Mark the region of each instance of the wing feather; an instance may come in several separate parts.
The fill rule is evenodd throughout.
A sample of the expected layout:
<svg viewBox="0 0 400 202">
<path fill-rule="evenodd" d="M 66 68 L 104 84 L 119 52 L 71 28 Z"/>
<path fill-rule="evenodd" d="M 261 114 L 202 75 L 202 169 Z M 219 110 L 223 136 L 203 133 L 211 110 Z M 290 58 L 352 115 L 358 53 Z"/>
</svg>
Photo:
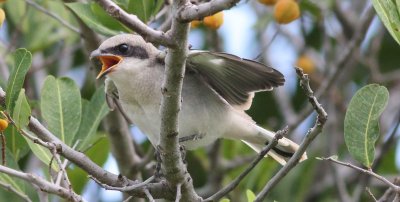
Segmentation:
<svg viewBox="0 0 400 202">
<path fill-rule="evenodd" d="M 248 109 L 250 107 L 253 96 L 253 92 L 260 91 L 267 91 L 271 90 L 275 87 L 283 85 L 285 81 L 284 76 L 278 71 L 261 63 L 247 59 L 243 59 L 234 55 L 223 53 L 216 53 L 205 51 L 192 51 L 189 55 L 187 61 L 187 66 L 191 71 L 196 73 L 203 77 L 204 81 L 209 85 L 223 98 L 230 104 L 244 110 Z"/>
</svg>

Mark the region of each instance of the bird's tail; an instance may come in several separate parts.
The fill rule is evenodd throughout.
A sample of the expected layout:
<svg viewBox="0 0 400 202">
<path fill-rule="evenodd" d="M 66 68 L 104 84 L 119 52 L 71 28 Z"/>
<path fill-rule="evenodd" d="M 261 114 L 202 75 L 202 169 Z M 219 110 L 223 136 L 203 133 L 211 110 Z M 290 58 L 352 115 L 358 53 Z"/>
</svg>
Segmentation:
<svg viewBox="0 0 400 202">
<path fill-rule="evenodd" d="M 268 152 L 266 156 L 270 156 L 275 160 L 281 164 L 284 166 L 289 159 L 297 150 L 299 146 L 299 145 L 290 140 L 290 139 L 283 137 L 283 138 L 279 140 L 277 145 L 272 149 Z M 242 140 L 245 143 L 254 150 L 258 153 L 274 138 L 275 134 L 275 133 L 267 130 L 254 124 L 253 126 L 257 129 L 258 133 L 253 136 L 254 137 L 248 136 L 250 138 L 246 138 Z M 307 157 L 306 153 L 304 153 L 300 160 L 300 162 L 307 159 Z M 254 141 L 255 137 L 259 141 Z"/>
</svg>

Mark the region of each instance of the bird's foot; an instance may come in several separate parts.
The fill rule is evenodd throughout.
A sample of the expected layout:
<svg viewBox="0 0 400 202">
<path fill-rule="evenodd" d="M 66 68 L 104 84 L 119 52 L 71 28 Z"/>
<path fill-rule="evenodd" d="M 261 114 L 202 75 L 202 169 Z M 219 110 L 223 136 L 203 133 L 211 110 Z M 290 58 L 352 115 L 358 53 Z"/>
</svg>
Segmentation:
<svg viewBox="0 0 400 202">
<path fill-rule="evenodd" d="M 157 178 L 161 178 L 163 175 L 161 169 L 162 158 L 161 157 L 161 152 L 162 152 L 160 147 L 158 145 L 155 150 L 155 154 L 156 162 L 155 172 L 154 176 Z"/>
</svg>

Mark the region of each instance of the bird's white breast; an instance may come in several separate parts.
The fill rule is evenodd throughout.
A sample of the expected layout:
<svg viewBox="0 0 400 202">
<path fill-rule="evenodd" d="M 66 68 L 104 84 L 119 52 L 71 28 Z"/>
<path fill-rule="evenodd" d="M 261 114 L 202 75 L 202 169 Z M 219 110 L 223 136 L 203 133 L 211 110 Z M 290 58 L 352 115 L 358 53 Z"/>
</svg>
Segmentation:
<svg viewBox="0 0 400 202">
<path fill-rule="evenodd" d="M 179 138 L 186 137 L 184 142 L 181 142 L 186 148 L 191 149 L 207 145 L 214 141 L 218 138 L 222 136 L 226 129 L 225 125 L 227 115 L 225 114 L 225 103 L 221 102 L 219 97 L 199 80 L 195 77 L 186 76 L 185 79 L 182 94 L 183 101 L 179 115 Z M 130 76 L 130 78 L 120 79 L 129 75 L 120 75 L 114 74 L 109 76 L 114 82 L 118 90 L 121 103 L 123 108 L 134 123 L 140 128 L 142 132 L 146 134 L 153 145 L 157 145 L 159 140 L 161 119 L 160 118 L 161 88 L 163 77 L 163 68 L 147 68 L 142 71 Z"/>
</svg>

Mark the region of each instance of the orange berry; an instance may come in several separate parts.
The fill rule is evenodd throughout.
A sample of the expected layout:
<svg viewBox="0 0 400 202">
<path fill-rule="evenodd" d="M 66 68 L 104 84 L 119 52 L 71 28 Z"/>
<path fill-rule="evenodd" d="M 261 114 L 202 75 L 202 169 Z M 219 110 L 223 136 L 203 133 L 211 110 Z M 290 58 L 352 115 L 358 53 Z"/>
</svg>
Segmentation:
<svg viewBox="0 0 400 202">
<path fill-rule="evenodd" d="M 3 132 L 8 126 L 8 121 L 4 119 L 0 119 L 0 132 Z"/>
<path fill-rule="evenodd" d="M 191 28 L 195 28 L 199 27 L 202 22 L 202 21 L 197 20 L 193 20 L 190 25 L 191 25 Z"/>
<path fill-rule="evenodd" d="M 299 57 L 296 63 L 296 66 L 302 68 L 305 73 L 310 74 L 314 72 L 315 70 L 315 64 L 313 60 L 308 56 L 307 55 L 303 55 Z"/>
<path fill-rule="evenodd" d="M 204 25 L 208 27 L 209 28 L 213 29 L 217 29 L 222 25 L 224 21 L 223 16 L 223 12 L 221 11 L 211 16 L 205 17 L 203 21 Z"/>
<path fill-rule="evenodd" d="M 278 0 L 259 0 L 257 1 L 265 5 L 269 5 L 270 6 L 275 4 Z"/>
<path fill-rule="evenodd" d="M 0 3 L 2 3 L 6 2 L 6 0 L 0 0 Z"/>
<path fill-rule="evenodd" d="M 5 13 L 3 9 L 1 7 L 0 10 L 0 27 L 1 27 L 5 19 Z"/>
<path fill-rule="evenodd" d="M 300 14 L 300 10 L 299 6 L 297 2 L 293 0 L 280 0 L 275 4 L 274 13 L 274 17 L 277 22 L 281 24 L 287 24 L 299 18 Z"/>
</svg>

